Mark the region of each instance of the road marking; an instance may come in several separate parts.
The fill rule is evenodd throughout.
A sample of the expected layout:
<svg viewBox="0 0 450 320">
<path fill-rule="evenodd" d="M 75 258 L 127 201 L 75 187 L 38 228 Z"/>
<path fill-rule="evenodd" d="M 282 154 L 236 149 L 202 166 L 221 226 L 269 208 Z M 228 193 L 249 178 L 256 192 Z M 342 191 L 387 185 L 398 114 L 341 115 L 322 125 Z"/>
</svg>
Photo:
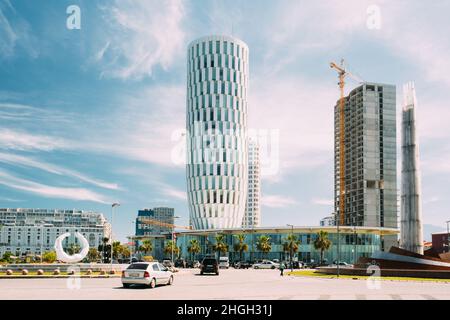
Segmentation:
<svg viewBox="0 0 450 320">
<path fill-rule="evenodd" d="M 427 300 L 438 300 L 438 299 L 430 295 L 426 294 L 422 294 L 421 296 Z"/>
</svg>

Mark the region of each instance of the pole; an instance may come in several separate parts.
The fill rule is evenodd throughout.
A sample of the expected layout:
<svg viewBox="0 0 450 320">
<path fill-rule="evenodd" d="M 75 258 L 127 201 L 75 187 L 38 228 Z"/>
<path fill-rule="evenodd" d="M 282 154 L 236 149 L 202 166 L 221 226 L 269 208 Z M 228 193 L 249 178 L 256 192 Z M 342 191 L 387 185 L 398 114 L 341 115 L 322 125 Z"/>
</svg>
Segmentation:
<svg viewBox="0 0 450 320">
<path fill-rule="evenodd" d="M 340 219 L 337 219 L 337 254 L 337 276 L 339 279 L 340 271 Z"/>
<path fill-rule="evenodd" d="M 111 241 L 111 251 L 110 260 L 111 274 L 113 271 L 113 224 L 114 208 L 121 205 L 118 203 L 113 203 L 111 209 L 111 233 L 110 237 Z"/>
<path fill-rule="evenodd" d="M 354 225 L 354 265 L 356 264 L 357 260 L 356 250 L 357 246 L 357 237 L 356 228 Z"/>
<path fill-rule="evenodd" d="M 40 259 L 41 265 L 43 262 L 43 249 L 44 233 L 44 225 L 42 221 L 41 222 L 41 242 L 40 257 L 41 255 Z"/>
<path fill-rule="evenodd" d="M 292 259 L 293 251 L 292 244 L 290 247 L 290 252 L 291 272 L 293 272 L 293 263 Z M 291 226 L 291 235 L 293 238 L 293 230 L 294 226 L 292 224 Z"/>
<path fill-rule="evenodd" d="M 450 239 L 450 235 L 449 226 L 450 220 L 448 221 L 446 221 L 447 227 L 447 252 L 450 252 L 450 246 L 449 248 Z"/>
</svg>

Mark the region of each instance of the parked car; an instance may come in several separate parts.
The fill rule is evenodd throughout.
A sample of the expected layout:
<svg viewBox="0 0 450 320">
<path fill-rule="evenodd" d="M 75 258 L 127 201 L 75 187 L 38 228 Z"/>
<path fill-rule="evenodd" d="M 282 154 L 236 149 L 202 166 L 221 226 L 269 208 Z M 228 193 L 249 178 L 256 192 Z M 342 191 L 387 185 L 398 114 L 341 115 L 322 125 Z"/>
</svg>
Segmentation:
<svg viewBox="0 0 450 320">
<path fill-rule="evenodd" d="M 217 275 L 219 275 L 219 264 L 216 258 L 204 258 L 202 261 L 200 270 L 200 274 L 202 275 L 205 273 L 214 273 Z"/>
<path fill-rule="evenodd" d="M 175 262 L 175 267 L 183 268 L 187 267 L 187 262 L 183 259 L 177 259 Z"/>
<path fill-rule="evenodd" d="M 353 266 L 353 264 L 351 264 L 341 261 L 343 262 L 339 262 L 339 265 L 342 269 L 342 267 L 347 268 L 352 268 Z M 333 263 L 328 266 L 330 267 L 337 267 L 337 261 L 334 261 Z"/>
<path fill-rule="evenodd" d="M 166 260 L 168 259 L 164 260 L 163 259 L 162 263 L 164 266 L 169 268 L 170 267 L 174 267 L 174 265 L 171 260 Z"/>
<path fill-rule="evenodd" d="M 219 260 L 219 268 L 224 268 L 228 269 L 230 265 L 229 262 L 229 258 L 227 257 L 220 257 Z"/>
<path fill-rule="evenodd" d="M 276 263 L 275 263 L 272 261 L 264 261 L 260 263 L 255 263 L 253 266 L 254 269 L 274 269 L 279 268 L 280 264 Z"/>
<path fill-rule="evenodd" d="M 239 269 L 247 269 L 253 266 L 252 265 L 251 263 L 247 261 L 248 262 L 242 261 L 242 262 L 240 261 L 234 264 L 234 268 Z"/>
<path fill-rule="evenodd" d="M 128 288 L 132 285 L 144 285 L 153 288 L 159 284 L 163 284 L 172 285 L 174 280 L 173 273 L 166 267 L 162 264 L 157 262 L 141 262 L 137 263 L 132 263 L 126 270 L 122 271 L 121 281 L 124 288 Z"/>
</svg>

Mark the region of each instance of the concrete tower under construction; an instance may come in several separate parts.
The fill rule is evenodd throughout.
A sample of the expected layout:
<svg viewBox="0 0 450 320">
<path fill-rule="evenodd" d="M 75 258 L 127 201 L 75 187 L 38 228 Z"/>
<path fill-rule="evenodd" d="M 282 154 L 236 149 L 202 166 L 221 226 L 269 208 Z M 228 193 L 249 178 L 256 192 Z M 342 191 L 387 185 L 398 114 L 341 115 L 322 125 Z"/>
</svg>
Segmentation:
<svg viewBox="0 0 450 320">
<path fill-rule="evenodd" d="M 411 82 L 404 85 L 403 91 L 402 128 L 402 141 L 401 150 L 402 154 L 401 181 L 401 234 L 400 245 L 402 248 L 416 253 L 423 254 L 423 241 L 421 195 L 421 184 L 419 162 L 419 149 L 416 126 L 416 112 L 417 104 L 414 83 Z"/>
<path fill-rule="evenodd" d="M 398 228 L 398 198 L 396 178 L 397 174 L 396 163 L 396 88 L 392 85 L 373 83 L 365 83 L 351 91 L 345 99 L 344 118 L 344 154 L 345 198 L 343 218 L 344 226 L 361 226 Z M 339 101 L 335 107 L 335 212 L 340 216 L 340 151 L 340 116 Z M 388 236 L 383 239 L 382 246 L 384 250 L 388 250 L 392 246 L 398 246 L 398 240 L 396 236 Z"/>
</svg>

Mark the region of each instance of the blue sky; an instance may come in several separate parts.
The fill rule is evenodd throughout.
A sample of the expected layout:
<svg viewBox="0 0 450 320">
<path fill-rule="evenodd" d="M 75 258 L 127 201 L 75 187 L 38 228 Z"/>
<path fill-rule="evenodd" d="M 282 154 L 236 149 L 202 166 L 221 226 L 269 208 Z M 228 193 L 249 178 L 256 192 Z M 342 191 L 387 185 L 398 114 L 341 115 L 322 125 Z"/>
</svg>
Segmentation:
<svg viewBox="0 0 450 320">
<path fill-rule="evenodd" d="M 449 218 L 450 152 L 448 120 L 450 116 L 450 74 L 449 1 L 435 1 L 425 4 L 420 1 L 185 1 L 178 0 L 158 1 L 48 1 L 0 0 L 0 207 L 72 208 L 102 211 L 109 219 L 111 202 L 118 201 L 122 204 L 115 219 L 115 232 L 123 241 L 132 231 L 132 221 L 141 207 L 174 206 L 182 226 L 188 223 L 184 166 L 172 158 L 180 143 L 180 133 L 185 124 L 186 46 L 195 38 L 209 34 L 231 34 L 245 41 L 250 49 L 249 125 L 251 129 L 278 132 L 276 172 L 265 171 L 262 182 L 262 225 L 317 225 L 320 219 L 332 212 L 333 182 L 333 107 L 338 96 L 336 73 L 329 68 L 329 62 L 344 57 L 349 63 L 349 69 L 367 81 L 397 84 L 397 109 L 401 109 L 401 84 L 415 80 L 418 101 L 423 197 L 424 223 L 441 227 Z M 66 29 L 66 7 L 74 4 L 81 8 L 81 30 Z M 379 11 L 378 28 L 370 28 L 373 16 L 373 4 Z M 349 89 L 358 84 L 349 82 Z"/>
</svg>

